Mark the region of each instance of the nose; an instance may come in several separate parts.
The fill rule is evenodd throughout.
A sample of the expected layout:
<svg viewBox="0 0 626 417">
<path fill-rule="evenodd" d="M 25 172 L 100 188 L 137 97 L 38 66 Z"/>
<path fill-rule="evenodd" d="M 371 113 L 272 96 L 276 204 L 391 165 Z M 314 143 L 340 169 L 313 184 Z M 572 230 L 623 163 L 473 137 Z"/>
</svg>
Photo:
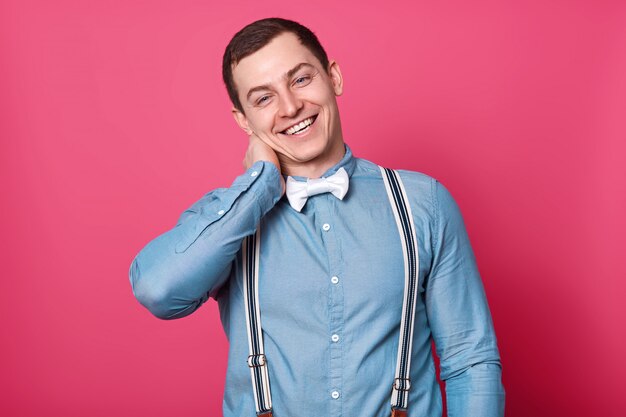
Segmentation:
<svg viewBox="0 0 626 417">
<path fill-rule="evenodd" d="M 302 101 L 292 92 L 292 91 L 288 90 L 279 96 L 279 115 L 282 117 L 293 117 L 299 112 L 303 105 Z"/>
</svg>

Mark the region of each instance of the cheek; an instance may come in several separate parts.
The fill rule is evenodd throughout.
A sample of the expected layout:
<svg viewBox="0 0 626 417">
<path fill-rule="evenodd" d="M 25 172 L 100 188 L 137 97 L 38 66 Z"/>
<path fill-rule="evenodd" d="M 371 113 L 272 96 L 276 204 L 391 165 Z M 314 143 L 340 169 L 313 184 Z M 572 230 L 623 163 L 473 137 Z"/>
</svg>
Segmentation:
<svg viewBox="0 0 626 417">
<path fill-rule="evenodd" d="M 248 122 L 251 128 L 256 131 L 267 131 L 272 129 L 273 123 L 273 118 L 266 114 L 256 114 L 253 116 L 248 118 Z"/>
</svg>

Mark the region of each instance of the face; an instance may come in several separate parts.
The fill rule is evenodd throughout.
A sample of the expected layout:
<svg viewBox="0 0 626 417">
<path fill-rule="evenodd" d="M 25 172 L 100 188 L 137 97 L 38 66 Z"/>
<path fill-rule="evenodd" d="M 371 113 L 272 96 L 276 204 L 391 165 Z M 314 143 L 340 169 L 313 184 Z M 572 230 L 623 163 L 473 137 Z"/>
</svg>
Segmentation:
<svg viewBox="0 0 626 417">
<path fill-rule="evenodd" d="M 336 97 L 342 94 L 342 78 L 338 65 L 332 60 L 328 69 L 323 68 L 317 58 L 291 33 L 282 33 L 257 52 L 241 60 L 233 69 L 233 77 L 244 112 L 233 109 L 235 120 L 246 133 L 256 135 L 276 152 L 282 168 L 293 171 L 308 165 L 328 168 L 343 157 L 344 148 Z"/>
</svg>

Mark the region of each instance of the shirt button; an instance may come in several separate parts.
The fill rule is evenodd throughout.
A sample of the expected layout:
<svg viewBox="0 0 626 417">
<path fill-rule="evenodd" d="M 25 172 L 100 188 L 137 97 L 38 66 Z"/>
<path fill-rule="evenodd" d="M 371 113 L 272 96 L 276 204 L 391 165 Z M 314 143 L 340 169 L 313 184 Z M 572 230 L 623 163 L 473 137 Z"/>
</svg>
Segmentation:
<svg viewBox="0 0 626 417">
<path fill-rule="evenodd" d="M 334 399 L 338 399 L 340 395 L 341 394 L 337 391 L 333 391 L 331 394 L 331 397 Z"/>
<path fill-rule="evenodd" d="M 326 231 L 330 230 L 330 226 L 331 228 L 330 224 L 326 223 L 324 224 L 323 224 L 322 228 L 325 232 Z"/>
<path fill-rule="evenodd" d="M 218 213 L 218 215 L 222 215 L 226 212 L 223 210 L 219 210 Z"/>
<path fill-rule="evenodd" d="M 333 284 L 337 284 L 339 282 L 339 278 L 337 276 L 333 276 L 331 279 L 331 281 Z"/>
<path fill-rule="evenodd" d="M 254 177 L 258 175 L 258 172 L 257 171 L 253 171 L 251 174 L 252 177 Z"/>
<path fill-rule="evenodd" d="M 331 340 L 336 343 L 337 342 L 339 341 L 339 335 L 335 334 L 334 333 L 331 337 Z"/>
</svg>

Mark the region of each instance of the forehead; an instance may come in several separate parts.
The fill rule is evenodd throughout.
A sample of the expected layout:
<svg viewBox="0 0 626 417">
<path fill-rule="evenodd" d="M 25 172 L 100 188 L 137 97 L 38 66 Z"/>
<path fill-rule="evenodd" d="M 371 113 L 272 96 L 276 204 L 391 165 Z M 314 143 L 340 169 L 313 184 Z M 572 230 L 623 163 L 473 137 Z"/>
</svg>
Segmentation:
<svg viewBox="0 0 626 417">
<path fill-rule="evenodd" d="M 308 63 L 321 70 L 321 65 L 317 59 L 309 49 L 300 43 L 296 35 L 290 32 L 286 32 L 277 36 L 265 46 L 254 53 L 242 59 L 233 69 L 233 78 L 240 94 L 244 96 L 249 88 L 259 85 L 272 84 L 280 81 L 285 74 L 292 68 L 301 63 Z"/>
</svg>

